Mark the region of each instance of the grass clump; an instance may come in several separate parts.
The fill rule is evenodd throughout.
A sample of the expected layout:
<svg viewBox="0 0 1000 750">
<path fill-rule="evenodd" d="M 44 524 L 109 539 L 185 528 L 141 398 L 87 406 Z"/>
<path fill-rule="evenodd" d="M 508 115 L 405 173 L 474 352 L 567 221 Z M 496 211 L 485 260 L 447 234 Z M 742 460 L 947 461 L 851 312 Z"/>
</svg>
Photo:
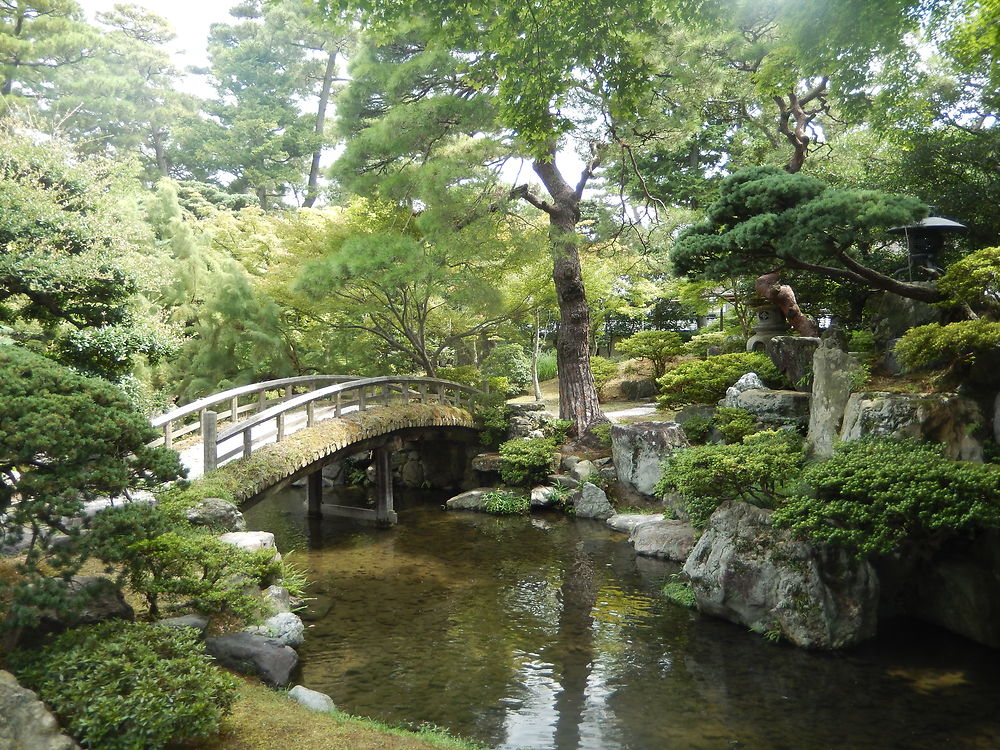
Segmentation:
<svg viewBox="0 0 1000 750">
<path fill-rule="evenodd" d="M 530 509 L 530 499 L 522 493 L 517 493 L 506 490 L 495 490 L 483 495 L 484 507 L 485 512 L 497 515 L 516 515 L 528 513 Z"/>
<path fill-rule="evenodd" d="M 666 599 L 680 606 L 690 609 L 696 609 L 696 598 L 692 589 L 690 582 L 686 581 L 680 574 L 674 574 L 667 579 L 662 588 L 661 592 Z"/>
</svg>

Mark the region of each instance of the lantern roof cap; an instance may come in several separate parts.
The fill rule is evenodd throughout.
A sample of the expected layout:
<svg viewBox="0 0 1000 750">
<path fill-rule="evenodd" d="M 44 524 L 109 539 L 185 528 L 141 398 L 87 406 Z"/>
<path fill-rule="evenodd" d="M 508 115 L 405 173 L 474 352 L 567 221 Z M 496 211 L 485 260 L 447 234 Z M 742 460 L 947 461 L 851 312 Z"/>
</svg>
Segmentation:
<svg viewBox="0 0 1000 750">
<path fill-rule="evenodd" d="M 966 226 L 960 223 L 943 217 L 935 216 L 929 216 L 918 222 L 910 225 L 894 227 L 887 230 L 890 233 L 904 233 L 909 230 L 934 231 L 955 231 L 968 229 Z"/>
</svg>

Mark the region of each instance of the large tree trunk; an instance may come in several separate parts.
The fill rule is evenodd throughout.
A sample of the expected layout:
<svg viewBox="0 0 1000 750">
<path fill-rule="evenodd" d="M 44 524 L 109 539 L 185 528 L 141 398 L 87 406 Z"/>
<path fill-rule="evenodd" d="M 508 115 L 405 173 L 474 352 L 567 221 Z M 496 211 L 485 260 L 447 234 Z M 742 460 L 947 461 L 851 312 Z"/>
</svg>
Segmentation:
<svg viewBox="0 0 1000 750">
<path fill-rule="evenodd" d="M 546 211 L 550 220 L 550 239 L 553 258 L 553 277 L 560 314 L 560 324 L 557 337 L 557 356 L 560 404 L 559 414 L 561 419 L 573 421 L 579 434 L 586 432 L 592 425 L 608 421 L 601 410 L 590 366 L 589 339 L 590 321 L 577 244 L 576 225 L 580 218 L 579 204 L 584 185 L 591 172 L 588 166 L 576 189 L 569 186 L 555 166 L 554 149 L 548 160 L 537 160 L 533 165 L 552 199 L 552 203 L 528 200 Z"/>
<path fill-rule="evenodd" d="M 333 81 L 336 70 L 337 50 L 329 52 L 320 94 L 314 132 L 320 139 L 324 136 L 326 115 Z M 322 144 L 319 144 L 313 154 L 308 178 L 306 196 L 303 202 L 303 207 L 312 208 L 318 196 L 318 181 L 322 151 Z"/>
<path fill-rule="evenodd" d="M 534 399 L 537 402 L 541 402 L 543 398 L 540 386 L 538 374 L 538 361 L 540 353 L 540 325 L 539 314 L 536 308 L 534 319 L 534 328 L 533 345 L 531 367 L 531 375 Z"/>
</svg>

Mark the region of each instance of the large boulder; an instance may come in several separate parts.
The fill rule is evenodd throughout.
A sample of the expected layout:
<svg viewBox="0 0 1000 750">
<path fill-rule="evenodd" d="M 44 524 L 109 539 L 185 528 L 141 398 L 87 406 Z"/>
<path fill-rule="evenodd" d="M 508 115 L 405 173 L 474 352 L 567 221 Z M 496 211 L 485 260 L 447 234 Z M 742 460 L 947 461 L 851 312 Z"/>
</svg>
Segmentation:
<svg viewBox="0 0 1000 750">
<path fill-rule="evenodd" d="M 569 469 L 569 474 L 579 482 L 582 482 L 592 475 L 598 473 L 598 469 L 594 462 L 586 459 L 575 461 Z"/>
<path fill-rule="evenodd" d="M 675 451 L 690 446 L 680 425 L 675 422 L 641 422 L 632 424 L 612 425 L 610 432 L 614 464 L 618 474 L 618 481 L 626 487 L 645 496 L 652 496 L 656 484 L 662 476 L 662 462 Z"/>
<path fill-rule="evenodd" d="M 240 632 L 208 638 L 206 642 L 206 651 L 224 666 L 242 674 L 258 676 L 269 685 L 277 687 L 287 685 L 298 662 L 298 657 L 294 649 L 276 640 L 252 633 Z"/>
<path fill-rule="evenodd" d="M 832 456 L 834 443 L 839 437 L 846 407 L 850 397 L 855 373 L 859 371 L 859 364 L 853 356 L 837 347 L 828 338 L 813 354 L 813 372 L 814 376 L 807 439 L 816 457 L 825 458 Z"/>
<path fill-rule="evenodd" d="M 797 427 L 805 427 L 809 420 L 811 397 L 809 393 L 787 390 L 749 389 L 741 392 L 732 398 L 727 394 L 724 405 L 747 410 L 760 422 L 769 427 L 776 427 L 786 425 L 793 425 Z"/>
<path fill-rule="evenodd" d="M 877 322 L 874 331 L 874 336 L 881 349 L 891 340 L 900 337 L 909 329 L 922 325 L 941 322 L 943 309 L 937 306 L 887 292 L 870 296 L 865 305 L 866 316 Z"/>
<path fill-rule="evenodd" d="M 746 626 L 757 632 L 778 632 L 793 644 L 808 648 L 833 649 L 852 645 L 874 636 L 877 624 L 879 589 L 877 574 L 867 561 L 860 561 L 845 550 L 813 545 L 798 541 L 787 531 L 774 528 L 771 523 L 771 512 L 742 502 L 725 502 L 717 509 L 684 565 L 684 572 L 690 580 L 699 610 Z"/>
<path fill-rule="evenodd" d="M 21 686 L 10 672 L 0 670 L 0 748 L 7 750 L 77 750 L 78 746 L 73 740 L 62 734 L 55 718 L 47 709 L 34 692 Z"/>
<path fill-rule="evenodd" d="M 195 506 L 185 511 L 185 516 L 193 525 L 206 527 L 221 532 L 245 532 L 247 528 L 244 516 L 234 504 L 221 498 L 205 498 Z"/>
<path fill-rule="evenodd" d="M 983 416 L 975 401 L 952 394 L 915 394 L 876 392 L 861 392 L 851 394 L 846 407 L 840 437 L 844 441 L 883 436 L 900 437 L 912 437 L 944 444 L 946 455 L 955 460 L 983 461 L 983 445 L 970 431 L 970 426 L 983 425 Z"/>
<path fill-rule="evenodd" d="M 685 562 L 695 544 L 695 529 L 689 524 L 675 519 L 665 519 L 661 517 L 649 522 L 636 525 L 632 531 L 629 540 L 637 554 L 680 562 Z"/>
<path fill-rule="evenodd" d="M 820 339 L 816 337 L 794 336 L 776 336 L 765 342 L 765 351 L 777 368 L 785 377 L 795 390 L 807 392 L 811 390 L 810 376 L 813 371 L 813 357 L 814 353 L 820 345 Z"/>
</svg>

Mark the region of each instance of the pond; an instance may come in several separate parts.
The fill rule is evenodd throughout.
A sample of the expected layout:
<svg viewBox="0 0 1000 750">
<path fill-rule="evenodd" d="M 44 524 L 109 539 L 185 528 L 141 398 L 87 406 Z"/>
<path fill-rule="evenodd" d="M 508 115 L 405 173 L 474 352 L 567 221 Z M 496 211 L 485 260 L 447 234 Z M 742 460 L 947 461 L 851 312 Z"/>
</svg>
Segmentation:
<svg viewBox="0 0 1000 750">
<path fill-rule="evenodd" d="M 767 750 L 963 748 L 1000 748 L 1000 654 L 912 621 L 883 626 L 877 640 L 843 653 L 811 653 L 768 641 L 736 625 L 701 616 L 665 601 L 657 592 L 676 565 L 635 556 L 625 537 L 600 523 L 552 514 L 507 518 L 441 510 L 446 496 L 433 492 L 397 493 L 398 525 L 390 529 L 370 528 L 341 519 L 307 520 L 302 490 L 277 492 L 245 512 L 251 528 L 275 531 L 280 550 L 296 549 L 292 559 L 314 579 L 306 642 L 302 649 L 301 685 L 329 694 L 344 712 L 410 725 L 432 723 L 496 748 L 544 750 L 636 750 L 741 748 Z"/>
</svg>

